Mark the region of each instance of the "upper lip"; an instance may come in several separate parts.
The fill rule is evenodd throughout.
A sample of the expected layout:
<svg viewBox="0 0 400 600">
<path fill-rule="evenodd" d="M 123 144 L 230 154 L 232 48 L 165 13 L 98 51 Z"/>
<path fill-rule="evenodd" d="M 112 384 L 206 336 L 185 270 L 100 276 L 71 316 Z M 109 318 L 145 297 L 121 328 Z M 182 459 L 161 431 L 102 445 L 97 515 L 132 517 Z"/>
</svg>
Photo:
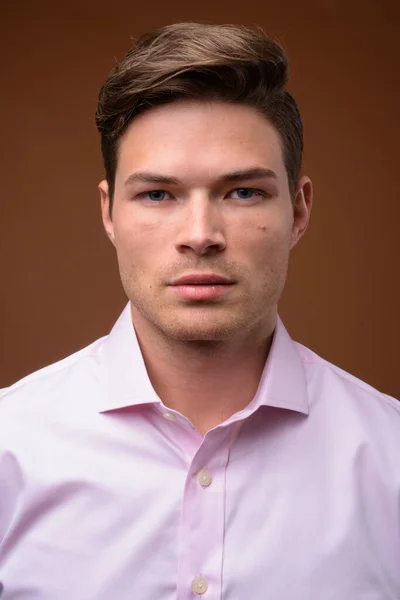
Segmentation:
<svg viewBox="0 0 400 600">
<path fill-rule="evenodd" d="M 185 285 L 218 284 L 231 284 L 235 282 L 222 276 L 216 274 L 210 273 L 194 273 L 192 274 L 188 274 L 176 279 L 173 279 L 169 285 Z"/>
</svg>

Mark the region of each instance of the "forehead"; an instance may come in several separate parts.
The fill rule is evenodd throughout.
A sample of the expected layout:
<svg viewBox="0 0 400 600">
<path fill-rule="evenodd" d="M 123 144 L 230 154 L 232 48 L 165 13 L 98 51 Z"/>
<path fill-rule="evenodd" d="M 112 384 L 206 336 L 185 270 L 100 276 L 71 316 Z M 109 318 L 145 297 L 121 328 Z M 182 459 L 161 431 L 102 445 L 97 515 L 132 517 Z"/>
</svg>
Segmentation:
<svg viewBox="0 0 400 600">
<path fill-rule="evenodd" d="M 254 108 L 220 102 L 204 102 L 184 100 L 148 110 L 133 119 L 120 141 L 117 170 L 124 174 L 133 169 L 145 168 L 166 171 L 206 171 L 210 174 L 231 168 L 237 169 L 257 165 L 272 169 L 279 174 L 284 172 L 281 140 L 277 131 L 267 119 Z"/>
</svg>

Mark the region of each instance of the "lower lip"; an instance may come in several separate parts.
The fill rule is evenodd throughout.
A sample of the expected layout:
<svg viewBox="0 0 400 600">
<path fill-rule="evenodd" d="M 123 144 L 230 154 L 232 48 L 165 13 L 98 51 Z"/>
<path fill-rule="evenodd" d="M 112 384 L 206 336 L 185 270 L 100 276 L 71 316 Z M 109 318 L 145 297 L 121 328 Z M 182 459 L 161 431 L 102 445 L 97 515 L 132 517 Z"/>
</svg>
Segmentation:
<svg viewBox="0 0 400 600">
<path fill-rule="evenodd" d="M 172 288 L 176 294 L 185 299 L 200 300 L 205 300 L 219 297 L 229 292 L 234 284 L 211 284 L 209 285 L 178 285 L 172 286 Z"/>
</svg>

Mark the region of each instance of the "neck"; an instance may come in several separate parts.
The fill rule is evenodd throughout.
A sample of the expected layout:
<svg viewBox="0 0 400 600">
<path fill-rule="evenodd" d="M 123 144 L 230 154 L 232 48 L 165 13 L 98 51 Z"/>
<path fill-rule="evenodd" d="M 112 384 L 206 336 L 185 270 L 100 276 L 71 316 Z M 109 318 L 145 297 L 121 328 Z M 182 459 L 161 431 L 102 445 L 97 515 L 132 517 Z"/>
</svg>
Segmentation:
<svg viewBox="0 0 400 600">
<path fill-rule="evenodd" d="M 214 342 L 179 341 L 168 338 L 146 320 L 132 306 L 132 316 L 137 336 L 148 374 L 153 387 L 165 406 L 177 411 L 189 419 L 202 435 L 248 405 L 256 393 L 270 348 L 276 321 L 276 314 L 270 324 L 253 331 L 242 334 L 236 339 Z"/>
</svg>

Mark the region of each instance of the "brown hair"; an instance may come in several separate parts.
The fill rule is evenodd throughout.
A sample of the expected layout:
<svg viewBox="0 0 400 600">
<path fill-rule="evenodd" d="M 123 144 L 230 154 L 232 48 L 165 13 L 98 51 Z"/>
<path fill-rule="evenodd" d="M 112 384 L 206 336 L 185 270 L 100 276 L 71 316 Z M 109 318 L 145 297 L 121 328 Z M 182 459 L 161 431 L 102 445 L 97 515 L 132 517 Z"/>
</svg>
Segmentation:
<svg viewBox="0 0 400 600">
<path fill-rule="evenodd" d="M 252 106 L 265 116 L 280 134 L 290 190 L 293 199 L 301 167 L 303 144 L 302 122 L 296 102 L 285 88 L 288 76 L 288 62 L 284 50 L 259 29 L 254 30 L 243 26 L 233 25 L 215 25 L 195 23 L 176 23 L 141 36 L 123 59 L 111 72 L 100 92 L 96 118 L 96 124 L 101 136 L 101 146 L 109 192 L 111 211 L 118 154 L 119 140 L 134 117 L 145 110 L 180 99 L 215 100 Z"/>
</svg>

